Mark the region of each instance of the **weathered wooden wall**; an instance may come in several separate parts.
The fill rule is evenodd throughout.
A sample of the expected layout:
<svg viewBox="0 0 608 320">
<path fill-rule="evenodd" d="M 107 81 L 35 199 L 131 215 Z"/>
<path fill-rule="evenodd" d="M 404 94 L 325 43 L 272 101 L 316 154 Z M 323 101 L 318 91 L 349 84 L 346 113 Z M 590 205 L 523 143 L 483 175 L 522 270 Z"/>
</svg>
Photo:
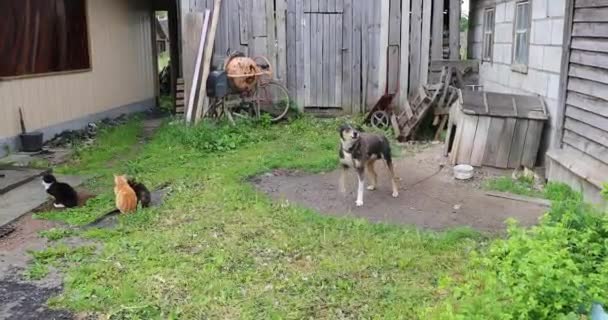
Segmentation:
<svg viewBox="0 0 608 320">
<path fill-rule="evenodd" d="M 331 111 L 351 113 L 361 112 L 372 106 L 386 92 L 405 96 L 428 78 L 432 34 L 440 34 L 439 49 L 443 52 L 443 37 L 448 25 L 442 9 L 458 8 L 458 20 L 460 13 L 460 0 L 451 0 L 455 5 L 445 7 L 442 1 L 426 0 L 378 0 L 374 1 L 352 0 L 223 0 L 215 47 L 215 55 L 220 62 L 228 49 L 241 51 L 250 56 L 262 55 L 268 58 L 275 69 L 277 79 L 288 87 L 291 95 L 301 109 Z M 180 0 L 182 16 L 190 12 L 201 12 L 207 8 L 212 9 L 213 0 Z M 187 60 L 194 59 L 184 50 L 184 77 L 187 83 L 193 72 L 187 70 Z M 199 38 L 188 35 L 187 19 L 182 19 L 183 41 Z M 436 2 L 441 2 L 442 14 L 432 13 Z M 182 43 L 183 48 L 193 47 L 190 43 Z M 438 23 L 433 24 L 432 19 L 440 19 Z M 404 103 L 404 98 L 398 98 L 399 103 Z"/>
<path fill-rule="evenodd" d="M 562 65 L 561 80 L 560 106 L 558 114 L 557 148 L 548 155 L 560 165 L 588 183 L 595 186 L 597 193 L 608 179 L 608 0 L 576 0 L 569 3 L 564 46 L 564 60 L 569 62 Z"/>
</svg>

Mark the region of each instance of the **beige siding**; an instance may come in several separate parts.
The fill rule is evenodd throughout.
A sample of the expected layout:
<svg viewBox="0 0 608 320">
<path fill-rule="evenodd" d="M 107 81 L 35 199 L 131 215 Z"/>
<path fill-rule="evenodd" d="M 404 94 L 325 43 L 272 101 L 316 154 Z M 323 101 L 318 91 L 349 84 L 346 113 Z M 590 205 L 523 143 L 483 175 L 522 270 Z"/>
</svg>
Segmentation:
<svg viewBox="0 0 608 320">
<path fill-rule="evenodd" d="M 154 98 L 154 78 L 150 11 L 146 0 L 88 0 L 88 13 L 92 69 L 88 72 L 0 81 L 0 139 L 19 134 L 18 108 L 22 106 L 28 130 L 36 130 L 118 107 Z"/>
</svg>

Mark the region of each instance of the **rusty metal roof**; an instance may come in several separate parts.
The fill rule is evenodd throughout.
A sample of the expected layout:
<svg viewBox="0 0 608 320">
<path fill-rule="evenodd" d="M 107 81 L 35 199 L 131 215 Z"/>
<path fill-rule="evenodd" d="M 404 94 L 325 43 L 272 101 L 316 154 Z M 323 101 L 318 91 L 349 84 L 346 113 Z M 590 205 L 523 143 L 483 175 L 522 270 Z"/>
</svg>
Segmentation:
<svg viewBox="0 0 608 320">
<path fill-rule="evenodd" d="M 490 92 L 472 91 L 462 91 L 462 100 L 461 109 L 466 114 L 513 118 L 533 119 L 538 120 L 548 120 L 548 115 L 546 106 L 541 96 L 533 96 L 510 94 Z"/>
</svg>

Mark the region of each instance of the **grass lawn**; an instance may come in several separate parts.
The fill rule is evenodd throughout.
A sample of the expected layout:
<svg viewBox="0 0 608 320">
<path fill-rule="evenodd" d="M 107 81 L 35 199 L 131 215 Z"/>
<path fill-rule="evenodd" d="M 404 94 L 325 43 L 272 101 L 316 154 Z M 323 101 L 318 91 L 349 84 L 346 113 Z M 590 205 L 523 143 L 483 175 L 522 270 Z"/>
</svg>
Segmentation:
<svg viewBox="0 0 608 320">
<path fill-rule="evenodd" d="M 147 145 L 137 146 L 137 135 L 142 129 L 140 120 L 135 119 L 123 126 L 104 131 L 94 146 L 79 150 L 76 160 L 57 170 L 63 173 L 94 175 L 88 186 L 100 195 L 85 207 L 57 214 L 41 213 L 40 217 L 64 221 L 74 225 L 90 222 L 113 206 L 112 173 L 125 173 L 136 176 L 151 188 L 170 182 L 172 190 L 163 206 L 139 211 L 135 214 L 122 216 L 118 227 L 110 230 L 95 229 L 79 233 L 83 237 L 96 240 L 103 246 L 96 252 L 87 246 L 81 250 L 68 249 L 59 244 L 34 254 L 32 277 L 42 277 L 47 264 L 59 264 L 66 273 L 64 294 L 49 301 L 52 305 L 78 311 L 97 311 L 116 319 L 267 319 L 336 318 L 415 319 L 427 308 L 441 302 L 447 294 L 439 285 L 445 276 L 456 280 L 467 268 L 467 253 L 484 239 L 477 233 L 467 230 L 454 230 L 441 233 L 422 231 L 413 228 L 370 223 L 362 220 L 333 218 L 284 202 L 274 202 L 248 184 L 248 178 L 275 168 L 294 168 L 316 172 L 334 169 L 337 164 L 336 122 L 302 118 L 288 124 L 270 125 L 263 121 L 257 124 L 241 123 L 238 127 L 205 125 L 189 129 L 178 123 L 165 123 Z M 54 230 L 44 235 L 57 241 L 70 233 Z"/>
</svg>

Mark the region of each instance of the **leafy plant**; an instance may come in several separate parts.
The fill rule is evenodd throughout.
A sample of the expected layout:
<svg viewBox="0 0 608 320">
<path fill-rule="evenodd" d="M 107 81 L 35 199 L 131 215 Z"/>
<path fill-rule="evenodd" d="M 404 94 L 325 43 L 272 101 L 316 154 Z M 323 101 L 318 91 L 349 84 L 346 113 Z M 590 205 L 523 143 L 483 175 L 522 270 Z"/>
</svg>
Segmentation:
<svg viewBox="0 0 608 320">
<path fill-rule="evenodd" d="M 598 213 L 590 206 L 583 203 L 581 196 L 571 190 L 566 192 L 564 185 L 550 187 L 552 197 L 559 195 L 568 197 L 554 200 L 554 204 L 549 213 L 544 216 L 539 226 L 530 229 L 520 228 L 515 222 L 510 222 L 507 239 L 494 241 L 487 249 L 476 251 L 471 255 L 471 272 L 465 275 L 465 280 L 458 284 L 449 278 L 443 280 L 446 286 L 455 285 L 451 290 L 451 298 L 439 307 L 428 312 L 434 317 L 444 319 L 577 319 L 589 310 L 592 302 L 608 302 L 605 289 L 608 285 L 608 247 L 605 240 L 608 236 L 608 216 Z"/>
</svg>

